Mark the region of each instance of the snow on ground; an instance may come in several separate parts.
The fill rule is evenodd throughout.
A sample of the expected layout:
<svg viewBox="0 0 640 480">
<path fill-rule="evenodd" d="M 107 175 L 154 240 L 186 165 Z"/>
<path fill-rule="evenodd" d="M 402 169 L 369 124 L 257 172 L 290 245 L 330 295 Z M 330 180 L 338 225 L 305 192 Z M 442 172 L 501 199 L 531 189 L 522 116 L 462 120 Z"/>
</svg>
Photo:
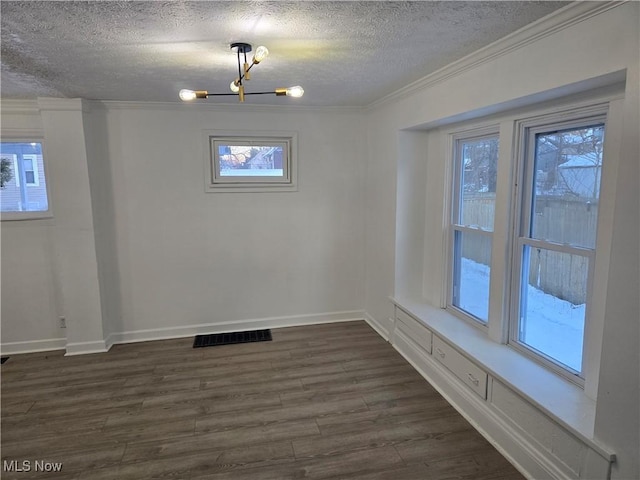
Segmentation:
<svg viewBox="0 0 640 480">
<path fill-rule="evenodd" d="M 527 309 L 520 340 L 527 345 L 568 366 L 577 371 L 581 371 L 583 339 L 585 318 L 585 304 L 576 305 L 546 293 L 528 284 L 527 293 Z M 489 277 L 490 267 L 464 258 L 462 258 L 460 307 L 482 319 L 488 319 Z"/>
</svg>

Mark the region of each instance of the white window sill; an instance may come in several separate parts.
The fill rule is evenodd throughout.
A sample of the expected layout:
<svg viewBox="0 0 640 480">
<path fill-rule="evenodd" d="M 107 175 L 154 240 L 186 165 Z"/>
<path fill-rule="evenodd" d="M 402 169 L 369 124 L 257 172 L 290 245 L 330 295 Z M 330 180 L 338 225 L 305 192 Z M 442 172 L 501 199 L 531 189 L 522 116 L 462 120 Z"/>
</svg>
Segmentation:
<svg viewBox="0 0 640 480">
<path fill-rule="evenodd" d="M 205 193 L 253 193 L 276 192 L 294 192 L 298 190 L 296 185 L 288 184 L 279 184 L 275 183 L 267 184 L 245 184 L 221 183 L 217 183 L 215 184 L 207 184 L 205 188 Z"/>
<path fill-rule="evenodd" d="M 609 450 L 594 440 L 594 433 L 596 402 L 587 396 L 581 388 L 547 369 L 508 346 L 494 342 L 487 337 L 482 331 L 443 309 L 434 307 L 422 302 L 404 298 L 392 298 L 393 303 L 421 322 L 430 330 L 464 354 L 489 374 L 509 387 L 559 424 L 563 426 L 606 458 L 612 455 Z"/>
<path fill-rule="evenodd" d="M 7 212 L 0 212 L 0 220 L 4 222 L 5 221 L 13 221 L 34 220 L 38 220 L 54 218 L 52 213 L 49 209 L 49 211 L 35 211 Z"/>
</svg>

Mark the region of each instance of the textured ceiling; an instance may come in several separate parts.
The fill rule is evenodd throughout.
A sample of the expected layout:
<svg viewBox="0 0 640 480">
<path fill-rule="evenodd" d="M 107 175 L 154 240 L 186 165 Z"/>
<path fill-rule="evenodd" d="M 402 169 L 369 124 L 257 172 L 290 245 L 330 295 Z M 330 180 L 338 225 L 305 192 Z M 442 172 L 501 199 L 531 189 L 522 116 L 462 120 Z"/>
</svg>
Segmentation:
<svg viewBox="0 0 640 480">
<path fill-rule="evenodd" d="M 365 105 L 466 55 L 556 10 L 569 2 L 492 1 L 346 2 L 320 1 L 289 2 L 241 1 L 223 2 L 145 1 L 39 2 L 2 0 L 1 5 L 1 94 L 7 98 L 29 98 L 45 96 L 110 100 L 178 101 L 177 93 L 181 88 L 204 89 L 214 92 L 227 92 L 237 72 L 235 55 L 229 49 L 229 42 L 240 41 L 267 46 L 272 54 L 253 69 L 247 91 L 272 90 L 276 87 L 300 84 L 306 89 L 302 99 L 255 96 L 246 98 L 249 103 L 358 106 Z M 231 96 L 207 100 L 231 103 Z"/>
</svg>

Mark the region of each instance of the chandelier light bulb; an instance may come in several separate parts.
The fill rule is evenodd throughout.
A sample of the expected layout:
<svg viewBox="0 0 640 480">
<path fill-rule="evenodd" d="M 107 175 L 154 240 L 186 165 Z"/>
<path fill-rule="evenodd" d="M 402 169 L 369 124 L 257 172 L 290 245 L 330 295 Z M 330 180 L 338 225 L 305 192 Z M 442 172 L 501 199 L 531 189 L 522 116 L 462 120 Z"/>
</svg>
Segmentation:
<svg viewBox="0 0 640 480">
<path fill-rule="evenodd" d="M 183 89 L 179 91 L 179 98 L 184 101 L 190 101 L 195 99 L 196 97 L 196 92 L 192 90 L 187 89 Z"/>
<path fill-rule="evenodd" d="M 286 95 L 289 96 L 296 98 L 302 97 L 304 93 L 304 89 L 300 86 L 294 86 L 286 89 Z"/>
<path fill-rule="evenodd" d="M 259 63 L 266 58 L 269 54 L 269 50 L 264 46 L 258 46 L 255 52 L 253 59 L 253 63 L 257 64 Z"/>
<path fill-rule="evenodd" d="M 259 63 L 269 55 L 269 51 L 266 46 L 261 45 L 256 48 L 252 63 L 247 64 L 247 53 L 251 52 L 252 48 L 251 44 L 240 42 L 235 42 L 230 44 L 232 52 L 236 54 L 237 60 L 238 76 L 228 85 L 232 93 L 210 93 L 206 90 L 197 90 L 183 89 L 179 91 L 179 98 L 183 101 L 188 102 L 198 99 L 206 99 L 213 96 L 237 96 L 239 102 L 245 102 L 245 95 L 255 95 L 274 94 L 277 96 L 287 96 L 298 98 L 304 96 L 304 90 L 301 86 L 283 87 L 279 87 L 271 91 L 245 92 L 245 84 L 250 78 L 250 71 L 254 65 Z M 245 60 L 243 64 L 241 57 Z"/>
</svg>

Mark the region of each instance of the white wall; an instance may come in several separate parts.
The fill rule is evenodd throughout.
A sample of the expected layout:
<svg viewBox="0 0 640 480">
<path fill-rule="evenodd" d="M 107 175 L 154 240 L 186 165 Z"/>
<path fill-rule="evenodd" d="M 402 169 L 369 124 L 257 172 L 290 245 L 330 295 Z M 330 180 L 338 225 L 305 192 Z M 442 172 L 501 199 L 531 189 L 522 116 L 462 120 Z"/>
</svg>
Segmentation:
<svg viewBox="0 0 640 480">
<path fill-rule="evenodd" d="M 2 226 L 1 236 L 2 240 L 2 297 L 1 310 L 2 324 L 1 335 L 4 353 L 9 353 L 13 351 L 61 348 L 65 345 L 64 334 L 58 327 L 54 288 L 51 248 L 51 228 L 48 221 L 31 221 L 27 222 L 13 222 Z"/>
<path fill-rule="evenodd" d="M 216 107 L 201 105 L 133 105 L 109 104 L 106 113 L 106 137 L 113 190 L 113 212 L 121 318 L 114 318 L 113 333 L 166 329 L 168 335 L 185 331 L 184 327 L 206 324 L 220 325 L 243 320 L 310 315 L 361 310 L 363 302 L 364 243 L 363 228 L 364 148 L 360 114 L 341 111 L 254 107 L 247 105 Z M 261 130 L 298 132 L 298 191 L 276 193 L 204 193 L 204 149 L 203 130 L 236 130 L 240 135 Z"/>
<path fill-rule="evenodd" d="M 2 222 L 2 339 L 3 351 L 7 353 L 23 351 L 66 347 L 68 353 L 82 353 L 87 351 L 104 350 L 104 341 L 91 198 L 88 179 L 87 155 L 83 123 L 84 106 L 81 100 L 51 99 L 40 99 L 36 102 L 3 102 L 3 139 L 42 139 L 47 180 L 53 218 Z M 67 329 L 60 329 L 59 317 L 66 319 Z"/>
<path fill-rule="evenodd" d="M 67 347 L 68 354 L 104 350 L 113 342 L 187 335 L 199 332 L 362 318 L 364 274 L 364 132 L 361 112 L 342 109 L 255 108 L 250 105 L 218 106 L 82 102 L 78 100 L 42 99 L 29 105 L 32 120 L 45 138 L 45 153 L 52 193 L 53 219 L 2 223 L 2 345 L 5 352 Z M 298 192 L 271 193 L 205 193 L 203 129 L 248 132 L 257 130 L 298 132 Z M 19 130 L 25 119 L 15 110 L 3 112 L 3 123 Z M 67 318 L 67 330 L 58 327 L 58 316 Z"/>
<path fill-rule="evenodd" d="M 476 61 L 482 54 L 458 63 L 424 81 L 420 85 L 395 94 L 370 109 L 367 136 L 369 148 L 366 184 L 366 230 L 367 234 L 365 308 L 374 321 L 383 326 L 387 325 L 394 308 L 387 298 L 406 286 L 396 284 L 396 238 L 402 239 L 406 232 L 397 232 L 396 198 L 406 198 L 407 192 L 396 192 L 397 173 L 402 171 L 402 159 L 398 158 L 397 135 L 401 129 L 432 127 L 453 119 L 462 120 L 489 114 L 511 106 L 519 106 L 562 93 L 570 93 L 568 86 L 624 70 L 626 75 L 626 88 L 623 109 L 624 128 L 620 137 L 619 178 L 614 200 L 615 210 L 612 235 L 614 247 L 609 271 L 603 345 L 594 436 L 610 447 L 619 456 L 611 477 L 621 479 L 638 478 L 638 337 L 638 270 L 638 76 L 638 42 L 639 3 L 631 2 L 618 6 L 600 4 L 580 5 L 578 9 L 599 8 L 597 16 L 584 15 L 557 28 L 521 42 L 517 47 L 495 54 L 488 48 L 485 61 Z M 418 208 L 413 213 L 416 222 L 425 224 L 425 255 L 437 258 L 442 255 L 442 186 L 435 184 L 430 174 L 435 173 L 443 181 L 442 158 L 427 158 L 431 145 L 427 143 L 425 178 L 426 192 L 427 213 L 423 216 Z M 442 268 L 425 269 L 424 283 L 441 289 Z M 438 307 L 439 294 L 425 295 L 427 301 Z M 423 265 L 435 264 L 426 258 Z"/>
<path fill-rule="evenodd" d="M 2 276 L 1 329 L 1 339 L 4 352 L 11 353 L 12 351 L 60 348 L 65 344 L 64 332 L 58 326 L 58 311 L 56 300 L 53 263 L 52 238 L 53 219 L 1 222 L 1 272 Z M 44 133 L 41 117 L 34 102 L 16 102 L 10 106 L 3 102 L 2 107 L 2 139 L 44 138 Z"/>
</svg>

